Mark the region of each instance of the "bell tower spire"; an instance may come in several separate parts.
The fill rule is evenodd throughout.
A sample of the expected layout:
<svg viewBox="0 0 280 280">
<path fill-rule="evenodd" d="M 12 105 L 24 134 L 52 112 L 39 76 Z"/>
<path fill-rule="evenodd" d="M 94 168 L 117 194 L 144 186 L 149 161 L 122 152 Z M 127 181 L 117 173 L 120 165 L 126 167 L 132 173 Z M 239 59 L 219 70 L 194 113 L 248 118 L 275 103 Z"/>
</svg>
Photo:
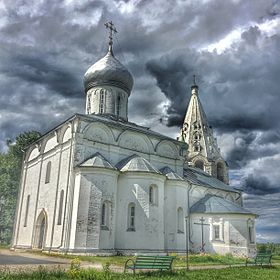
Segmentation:
<svg viewBox="0 0 280 280">
<path fill-rule="evenodd" d="M 209 126 L 207 118 L 199 98 L 199 88 L 196 81 L 196 77 L 197 76 L 193 75 L 193 83 L 191 87 L 191 96 L 185 117 L 182 129 L 181 130 L 178 139 L 185 142 L 189 145 L 188 154 L 188 165 L 191 167 L 195 167 L 200 168 L 211 175 L 228 184 L 228 167 L 221 155 L 220 150 L 217 144 L 216 138 L 214 138 L 213 133 L 211 126 Z"/>
</svg>

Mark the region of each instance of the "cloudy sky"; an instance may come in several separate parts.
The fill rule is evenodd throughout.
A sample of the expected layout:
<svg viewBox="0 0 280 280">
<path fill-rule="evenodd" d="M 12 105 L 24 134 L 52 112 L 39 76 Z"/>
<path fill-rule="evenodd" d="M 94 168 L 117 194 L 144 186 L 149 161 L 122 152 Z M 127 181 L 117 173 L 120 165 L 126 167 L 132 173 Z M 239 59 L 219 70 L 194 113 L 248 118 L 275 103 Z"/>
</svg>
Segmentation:
<svg viewBox="0 0 280 280">
<path fill-rule="evenodd" d="M 200 89 L 200 97 L 210 123 L 214 128 L 221 150 L 231 169 L 230 174 L 232 186 L 243 186 L 246 193 L 244 197 L 245 205 L 260 215 L 257 224 L 257 241 L 280 241 L 280 38 L 280 3 L 276 0 L 220 0 L 182 1 L 136 0 L 128 1 L 99 0 L 95 1 L 19 0 L 1 0 L 0 8 L 0 150 L 5 151 L 6 139 L 13 139 L 18 133 L 28 130 L 46 131 L 77 112 L 83 113 L 85 109 L 85 98 L 82 81 L 86 69 L 106 53 L 107 39 L 104 23 L 111 19 L 119 30 L 114 43 L 114 53 L 133 73 L 135 84 L 129 103 L 129 120 L 174 137 L 179 130 L 190 96 L 190 87 L 193 73 L 197 75 Z"/>
</svg>

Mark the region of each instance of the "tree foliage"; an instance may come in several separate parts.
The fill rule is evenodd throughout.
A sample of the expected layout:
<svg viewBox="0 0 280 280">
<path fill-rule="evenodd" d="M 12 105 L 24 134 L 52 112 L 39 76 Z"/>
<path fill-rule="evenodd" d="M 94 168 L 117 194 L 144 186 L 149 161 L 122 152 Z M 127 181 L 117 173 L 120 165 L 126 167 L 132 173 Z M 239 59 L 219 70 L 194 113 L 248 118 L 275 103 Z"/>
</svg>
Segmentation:
<svg viewBox="0 0 280 280">
<path fill-rule="evenodd" d="M 7 141 L 8 149 L 7 153 L 0 153 L 0 244 L 3 243 L 9 244 L 11 240 L 17 199 L 18 191 L 20 180 L 22 160 L 24 152 L 23 151 L 27 146 L 36 140 L 41 136 L 39 132 L 33 131 L 29 131 L 21 134 L 17 136 L 14 143 L 11 141 Z"/>
</svg>

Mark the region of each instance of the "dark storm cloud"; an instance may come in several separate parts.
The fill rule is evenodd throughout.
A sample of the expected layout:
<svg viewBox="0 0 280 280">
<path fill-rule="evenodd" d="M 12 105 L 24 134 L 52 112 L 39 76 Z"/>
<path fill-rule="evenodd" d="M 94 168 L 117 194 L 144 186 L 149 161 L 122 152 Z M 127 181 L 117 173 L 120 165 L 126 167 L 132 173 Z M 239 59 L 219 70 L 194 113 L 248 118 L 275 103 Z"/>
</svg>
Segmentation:
<svg viewBox="0 0 280 280">
<path fill-rule="evenodd" d="M 277 34 L 271 38 L 261 38 L 266 41 L 253 49 L 249 49 L 248 45 L 257 40 L 260 35 L 259 29 L 255 27 L 250 29 L 242 34 L 243 40 L 237 48 L 233 47 L 222 54 L 212 53 L 205 51 L 200 53 L 187 49 L 174 51 L 157 59 L 152 60 L 147 63 L 147 70 L 155 77 L 157 84 L 165 95 L 170 101 L 170 106 L 167 112 L 169 114 L 167 124 L 170 126 L 175 125 L 180 126 L 185 112 L 186 105 L 190 95 L 191 74 L 198 72 L 200 89 L 200 96 L 203 104 L 207 104 L 206 110 L 208 114 L 209 122 L 214 124 L 215 128 L 222 132 L 240 130 L 244 129 L 249 130 L 267 130 L 280 126 L 277 117 L 279 113 L 278 106 L 280 99 L 278 87 L 279 87 L 279 79 L 275 73 L 279 73 L 280 69 L 280 58 L 279 54 L 280 38 Z M 269 108 L 270 112 L 268 115 L 266 109 Z M 269 47 L 270 53 L 266 52 Z"/>
<path fill-rule="evenodd" d="M 0 150 L 4 149 L 6 139 L 15 137 L 18 133 L 33 129 L 44 132 L 75 113 L 84 111 L 85 96 L 83 90 L 82 79 L 86 69 L 106 53 L 107 37 L 104 27 L 105 21 L 112 20 L 119 31 L 114 42 L 114 54 L 132 72 L 135 82 L 133 91 L 129 99 L 129 120 L 163 131 L 177 131 L 182 123 L 190 95 L 190 88 L 193 74 L 197 74 L 200 91 L 200 97 L 210 123 L 216 132 L 219 139 L 224 140 L 222 149 L 226 150 L 226 156 L 231 168 L 244 173 L 253 175 L 246 180 L 252 199 L 246 202 L 251 208 L 262 196 L 252 194 L 264 191 L 261 204 L 264 212 L 279 211 L 279 205 L 273 204 L 269 210 L 270 197 L 277 176 L 271 173 L 280 163 L 280 159 L 269 159 L 278 154 L 280 149 L 279 130 L 279 102 L 280 45 L 279 32 L 272 35 L 263 33 L 257 25 L 279 17 L 279 1 L 270 0 L 242 1 L 135 1 L 37 1 L 5 1 L 0 6 Z M 222 53 L 210 52 L 205 49 L 209 44 L 217 42 L 238 28 L 244 29 L 240 39 Z M 258 184 L 260 170 L 256 163 L 267 158 L 273 163 L 263 163 L 264 173 L 260 179 L 263 184 Z M 274 214 L 262 220 L 264 232 L 267 224 L 276 219 Z M 247 173 L 248 164 L 254 171 Z M 262 186 L 267 186 L 269 191 L 262 190 Z"/>
<path fill-rule="evenodd" d="M 257 195 L 264 195 L 271 194 L 280 193 L 280 185 L 276 186 L 272 185 L 268 178 L 262 175 L 250 174 L 244 181 L 243 185 L 243 189 L 245 193 Z"/>
<path fill-rule="evenodd" d="M 268 157 L 279 154 L 279 146 L 275 144 L 280 143 L 280 139 L 275 133 L 270 131 L 262 132 L 255 132 L 252 128 L 252 130 L 244 130 L 244 129 L 235 134 L 234 139 L 234 143 L 232 144 L 230 149 L 225 157 L 231 169 L 240 169 L 246 166 L 248 162 L 252 160 L 256 160 L 264 157 Z"/>
<path fill-rule="evenodd" d="M 83 91 L 83 89 L 80 77 L 79 77 L 70 69 L 63 65 L 59 65 L 58 61 L 51 62 L 49 58 L 43 52 L 36 53 L 37 50 L 31 49 L 26 49 L 26 53 L 17 54 L 13 56 L 8 60 L 6 64 L 1 67 L 0 70 L 8 76 L 12 78 L 16 77 L 19 79 L 29 83 L 33 85 L 37 84 L 43 86 L 45 88 L 63 96 L 67 96 L 68 98 L 80 96 Z"/>
</svg>

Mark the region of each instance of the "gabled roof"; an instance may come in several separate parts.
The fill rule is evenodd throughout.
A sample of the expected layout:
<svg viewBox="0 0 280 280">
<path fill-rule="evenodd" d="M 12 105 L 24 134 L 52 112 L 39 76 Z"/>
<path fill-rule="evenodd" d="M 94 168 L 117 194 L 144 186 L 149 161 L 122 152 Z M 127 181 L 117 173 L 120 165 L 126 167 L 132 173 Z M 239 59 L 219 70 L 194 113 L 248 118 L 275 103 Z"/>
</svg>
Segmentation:
<svg viewBox="0 0 280 280">
<path fill-rule="evenodd" d="M 181 176 L 174 172 L 170 167 L 166 166 L 162 168 L 159 171 L 165 175 L 166 175 L 168 179 L 173 180 L 184 180 Z"/>
<path fill-rule="evenodd" d="M 218 178 L 213 177 L 199 168 L 195 168 L 187 167 L 189 168 L 184 169 L 184 178 L 188 181 L 193 184 L 200 185 L 207 187 L 224 190 L 226 191 L 237 192 L 239 193 L 239 191 L 217 179 Z"/>
<path fill-rule="evenodd" d="M 96 167 L 101 168 L 116 169 L 108 160 L 99 153 L 97 152 L 91 157 L 86 160 L 79 165 L 79 166 L 84 167 Z"/>
<path fill-rule="evenodd" d="M 123 172 L 126 171 L 140 171 L 145 172 L 160 173 L 156 168 L 151 165 L 151 163 L 142 157 L 138 155 L 135 154 L 131 156 L 120 161 L 116 166 L 119 170 Z"/>
<path fill-rule="evenodd" d="M 232 202 L 221 197 L 216 196 L 209 194 L 206 195 L 206 196 L 197 202 L 190 208 L 190 212 L 193 213 L 198 213 L 215 214 L 213 213 L 222 214 L 251 214 L 256 215 L 244 208 Z"/>
</svg>

